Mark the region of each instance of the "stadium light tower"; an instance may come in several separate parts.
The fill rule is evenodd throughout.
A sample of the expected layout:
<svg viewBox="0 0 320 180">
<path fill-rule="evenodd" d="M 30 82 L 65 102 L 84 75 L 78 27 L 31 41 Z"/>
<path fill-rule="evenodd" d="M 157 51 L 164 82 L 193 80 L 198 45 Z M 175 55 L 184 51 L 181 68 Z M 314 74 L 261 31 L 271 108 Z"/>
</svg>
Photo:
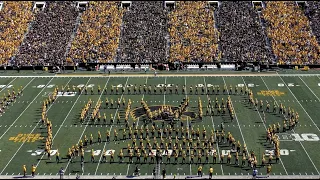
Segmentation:
<svg viewBox="0 0 320 180">
<path fill-rule="evenodd" d="M 220 2 L 218 1 L 208 1 L 209 6 L 212 7 L 216 8 L 220 6 Z"/>
<path fill-rule="evenodd" d="M 261 12 L 262 8 L 265 8 L 263 2 L 261 1 L 252 1 L 252 6 L 259 12 Z"/>
<path fill-rule="evenodd" d="M 88 2 L 86 1 L 77 1 L 77 8 L 80 9 L 85 9 L 87 6 Z"/>
<path fill-rule="evenodd" d="M 164 7 L 166 8 L 170 8 L 171 10 L 175 9 L 175 1 L 164 1 Z"/>
<path fill-rule="evenodd" d="M 305 1 L 295 1 L 296 5 L 301 7 L 304 8 L 307 6 L 307 2 Z"/>
<path fill-rule="evenodd" d="M 119 7 L 123 8 L 127 8 L 131 7 L 132 1 L 121 1 L 121 6 Z"/>
<path fill-rule="evenodd" d="M 46 6 L 46 2 L 42 1 L 44 2 L 35 2 L 33 8 L 33 10 L 38 9 L 42 10 L 43 11 Z"/>
</svg>

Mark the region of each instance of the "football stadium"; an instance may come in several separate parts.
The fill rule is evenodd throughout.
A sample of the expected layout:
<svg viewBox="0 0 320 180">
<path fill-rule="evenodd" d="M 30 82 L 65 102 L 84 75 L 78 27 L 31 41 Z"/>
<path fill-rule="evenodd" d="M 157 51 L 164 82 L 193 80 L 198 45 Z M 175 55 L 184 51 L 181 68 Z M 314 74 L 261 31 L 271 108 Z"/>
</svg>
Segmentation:
<svg viewBox="0 0 320 180">
<path fill-rule="evenodd" d="M 0 179 L 23 179 L 27 178 L 46 179 L 238 179 L 266 178 L 277 179 L 320 179 L 320 160 L 319 156 L 320 116 L 320 18 L 320 1 L 23 1 L 0 1 Z"/>
</svg>

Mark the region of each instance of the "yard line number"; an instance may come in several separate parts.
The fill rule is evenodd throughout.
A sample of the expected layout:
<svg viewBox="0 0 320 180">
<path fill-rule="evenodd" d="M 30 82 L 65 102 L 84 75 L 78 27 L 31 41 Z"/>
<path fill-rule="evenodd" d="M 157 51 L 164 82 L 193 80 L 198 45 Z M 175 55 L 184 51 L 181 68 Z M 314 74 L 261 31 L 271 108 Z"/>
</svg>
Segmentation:
<svg viewBox="0 0 320 180">
<path fill-rule="evenodd" d="M 279 134 L 278 135 L 278 136 L 281 142 L 282 141 L 309 141 L 311 142 L 318 141 L 320 140 L 317 134 L 311 133 L 304 133 L 300 135 L 300 134 L 295 133 L 291 134 L 287 133 L 281 133 Z"/>
</svg>

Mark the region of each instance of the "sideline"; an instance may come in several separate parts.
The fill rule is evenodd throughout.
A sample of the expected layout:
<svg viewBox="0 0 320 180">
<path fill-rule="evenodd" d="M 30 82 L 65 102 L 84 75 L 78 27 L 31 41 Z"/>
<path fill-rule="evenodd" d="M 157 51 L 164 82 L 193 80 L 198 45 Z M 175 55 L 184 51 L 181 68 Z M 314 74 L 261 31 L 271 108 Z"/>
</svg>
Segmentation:
<svg viewBox="0 0 320 180">
<path fill-rule="evenodd" d="M 153 175 L 142 175 L 138 177 L 127 176 L 121 175 L 116 175 L 112 176 L 108 175 L 85 175 L 81 176 L 80 174 L 80 179 L 114 179 L 112 178 L 119 179 L 153 179 Z M 316 175 L 271 175 L 268 177 L 264 175 L 260 175 L 256 177 L 258 178 L 256 179 L 319 179 L 320 177 L 320 176 Z M 252 179 L 252 175 L 213 175 L 212 179 Z M 1 174 L 0 179 L 28 179 L 33 178 L 31 175 L 27 175 L 26 177 L 21 176 L 23 175 L 18 175 L 14 176 L 10 175 L 6 176 L 7 175 L 2 175 Z M 187 176 L 185 175 L 181 176 L 177 175 L 174 179 L 208 179 L 208 175 L 203 175 L 203 177 L 198 177 L 197 175 L 191 176 Z M 60 179 L 60 175 L 35 175 L 35 177 L 34 178 L 39 179 Z M 64 175 L 64 179 L 76 179 L 77 175 Z M 165 179 L 172 179 L 175 177 L 172 175 L 167 175 Z"/>
<path fill-rule="evenodd" d="M 241 77 L 268 76 L 291 76 L 295 77 L 304 76 L 320 76 L 320 74 L 287 74 L 267 73 L 244 73 L 246 74 L 240 73 L 220 74 L 195 74 L 190 73 L 188 74 L 157 74 L 157 77 L 216 77 L 236 77 L 243 76 Z M 56 75 L 30 76 L 27 75 L 23 76 L 0 76 L 0 78 L 18 78 L 16 77 L 23 78 L 39 78 L 62 77 L 66 78 L 67 77 L 95 77 L 102 77 L 100 78 L 107 77 L 154 77 L 154 74 L 113 74 L 109 75 L 105 74 L 54 74 Z"/>
</svg>

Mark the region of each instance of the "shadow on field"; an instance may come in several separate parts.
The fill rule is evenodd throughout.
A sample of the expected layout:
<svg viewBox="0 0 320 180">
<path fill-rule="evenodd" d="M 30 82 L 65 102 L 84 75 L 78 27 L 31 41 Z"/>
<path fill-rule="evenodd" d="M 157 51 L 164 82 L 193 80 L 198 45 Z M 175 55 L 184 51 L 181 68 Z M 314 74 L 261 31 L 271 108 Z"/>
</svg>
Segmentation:
<svg viewBox="0 0 320 180">
<path fill-rule="evenodd" d="M 12 177 L 15 179 L 24 178 L 35 178 L 32 176 L 25 176 L 21 175 L 23 176 L 16 176 Z"/>
</svg>

